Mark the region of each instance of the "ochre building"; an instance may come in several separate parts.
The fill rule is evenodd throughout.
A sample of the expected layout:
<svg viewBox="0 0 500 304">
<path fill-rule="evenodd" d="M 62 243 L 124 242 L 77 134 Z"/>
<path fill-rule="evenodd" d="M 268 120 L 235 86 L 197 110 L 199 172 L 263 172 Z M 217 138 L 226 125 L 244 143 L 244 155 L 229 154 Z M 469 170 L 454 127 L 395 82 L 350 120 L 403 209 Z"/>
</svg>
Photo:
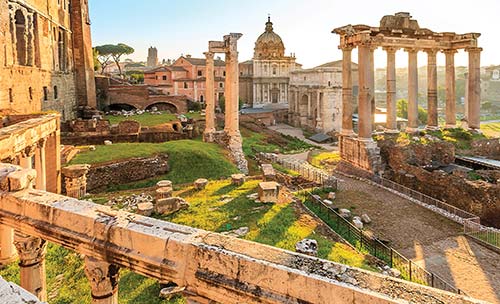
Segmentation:
<svg viewBox="0 0 500 304">
<path fill-rule="evenodd" d="M 51 110 L 60 112 L 63 120 L 74 118 L 78 106 L 87 106 L 95 107 L 96 103 L 92 49 L 87 0 L 73 0 L 70 5 L 68 0 L 38 0 L 20 1 L 8 0 L 0 2 L 0 41 L 3 48 L 0 54 L 0 108 L 4 114 L 25 114 Z"/>
</svg>

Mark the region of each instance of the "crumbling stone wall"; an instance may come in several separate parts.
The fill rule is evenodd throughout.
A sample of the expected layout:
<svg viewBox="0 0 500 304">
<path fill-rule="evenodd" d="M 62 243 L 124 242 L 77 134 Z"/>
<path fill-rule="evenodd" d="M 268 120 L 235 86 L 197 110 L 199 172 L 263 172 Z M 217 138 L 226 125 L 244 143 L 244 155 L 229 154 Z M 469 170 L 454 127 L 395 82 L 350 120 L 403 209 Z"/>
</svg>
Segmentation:
<svg viewBox="0 0 500 304">
<path fill-rule="evenodd" d="M 449 174 L 439 168 L 454 162 L 454 147 L 451 143 L 437 142 L 425 145 L 421 144 L 399 145 L 389 139 L 379 143 L 383 160 L 386 166 L 384 176 L 398 183 L 443 201 L 464 210 L 480 216 L 482 223 L 496 227 L 500 227 L 500 206 L 497 201 L 500 196 L 500 184 L 477 180 L 471 180 L 462 174 Z"/>
<path fill-rule="evenodd" d="M 159 155 L 149 158 L 134 158 L 113 163 L 92 165 L 87 176 L 87 191 L 94 192 L 102 190 L 111 185 L 118 185 L 146 179 L 154 177 L 168 173 L 169 169 L 168 160 L 168 155 Z"/>
<path fill-rule="evenodd" d="M 473 149 L 473 153 L 474 155 L 483 156 L 494 159 L 499 160 L 500 160 L 500 138 L 495 138 L 497 139 L 491 139 L 477 140 L 472 142 L 471 145 Z"/>
</svg>

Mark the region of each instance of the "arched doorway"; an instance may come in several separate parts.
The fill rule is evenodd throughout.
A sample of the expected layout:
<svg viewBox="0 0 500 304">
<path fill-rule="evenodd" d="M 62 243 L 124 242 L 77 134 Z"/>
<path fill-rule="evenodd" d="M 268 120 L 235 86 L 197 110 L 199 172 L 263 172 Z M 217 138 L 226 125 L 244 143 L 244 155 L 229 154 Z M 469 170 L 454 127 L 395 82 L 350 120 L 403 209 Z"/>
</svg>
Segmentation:
<svg viewBox="0 0 500 304">
<path fill-rule="evenodd" d="M 109 111 L 120 111 L 124 110 L 127 111 L 131 111 L 136 109 L 136 107 L 128 104 L 112 104 L 108 106 L 106 110 Z"/>
<path fill-rule="evenodd" d="M 151 110 L 155 107 L 158 111 L 170 113 L 178 113 L 178 110 L 176 106 L 170 103 L 164 102 L 159 102 L 148 106 L 146 109 L 147 110 Z"/>
<path fill-rule="evenodd" d="M 25 33 L 26 31 L 26 18 L 21 10 L 17 10 L 15 14 L 15 29 L 16 45 L 17 61 L 18 65 L 27 65 L 27 42 Z"/>
<path fill-rule="evenodd" d="M 271 91 L 271 102 L 273 103 L 277 103 L 279 102 L 280 90 L 277 88 L 273 88 Z"/>
</svg>

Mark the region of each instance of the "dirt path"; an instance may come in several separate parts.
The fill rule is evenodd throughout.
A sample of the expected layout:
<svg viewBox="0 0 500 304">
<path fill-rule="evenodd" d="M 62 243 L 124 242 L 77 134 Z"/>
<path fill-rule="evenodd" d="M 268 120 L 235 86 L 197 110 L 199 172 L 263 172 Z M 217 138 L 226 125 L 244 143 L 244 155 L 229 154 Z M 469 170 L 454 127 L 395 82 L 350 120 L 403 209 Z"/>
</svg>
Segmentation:
<svg viewBox="0 0 500 304">
<path fill-rule="evenodd" d="M 495 303 L 500 303 L 500 255 L 462 236 L 462 227 L 451 221 L 390 192 L 357 180 L 339 176 L 341 180 L 335 204 L 342 208 L 350 208 L 354 214 L 360 215 L 364 213 L 369 215 L 373 221 L 366 229 L 383 239 L 390 241 L 392 247 L 421 266 L 439 275 L 448 282 L 465 291 L 469 296 Z"/>
</svg>

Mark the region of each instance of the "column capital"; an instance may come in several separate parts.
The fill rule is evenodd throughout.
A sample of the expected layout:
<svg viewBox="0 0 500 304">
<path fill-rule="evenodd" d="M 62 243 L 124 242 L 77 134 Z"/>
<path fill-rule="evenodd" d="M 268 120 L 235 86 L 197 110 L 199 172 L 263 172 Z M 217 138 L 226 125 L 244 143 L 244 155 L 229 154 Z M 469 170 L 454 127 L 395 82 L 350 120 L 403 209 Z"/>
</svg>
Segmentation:
<svg viewBox="0 0 500 304">
<path fill-rule="evenodd" d="M 370 51 L 373 53 L 375 50 L 379 48 L 379 46 L 375 44 L 370 44 L 369 48 L 370 46 Z"/>
<path fill-rule="evenodd" d="M 453 55 L 457 53 L 459 51 L 455 49 L 443 49 L 442 52 L 447 55 Z"/>
<path fill-rule="evenodd" d="M 342 45 L 338 47 L 340 50 L 345 51 L 351 51 L 356 47 L 352 45 Z"/>
<path fill-rule="evenodd" d="M 47 140 L 47 138 L 44 138 L 40 139 L 37 143 L 37 147 L 41 149 L 43 149 L 45 147 Z"/>
<path fill-rule="evenodd" d="M 85 259 L 85 266 L 84 271 L 89 281 L 91 286 L 92 296 L 95 299 L 103 299 L 112 297 L 116 293 L 118 288 L 119 274 L 119 267 L 113 264 L 108 263 L 97 259 L 92 257 L 86 256 Z"/>
<path fill-rule="evenodd" d="M 424 49 L 423 51 L 429 55 L 430 56 L 436 56 L 439 51 L 438 49 L 431 48 L 429 49 Z"/>
<path fill-rule="evenodd" d="M 395 53 L 400 49 L 399 47 L 389 46 L 384 46 L 386 47 L 381 48 L 388 53 Z"/>
<path fill-rule="evenodd" d="M 464 49 L 466 50 L 464 51 L 471 53 L 479 53 L 484 49 L 480 47 L 469 47 Z"/>
<path fill-rule="evenodd" d="M 33 237 L 16 231 L 14 237 L 14 244 L 18 252 L 20 260 L 19 265 L 22 267 L 28 267 L 43 262 L 45 258 L 47 244 L 45 240 L 37 237 Z"/>
<path fill-rule="evenodd" d="M 421 50 L 418 48 L 404 48 L 404 51 L 410 53 L 417 53 Z"/>
<path fill-rule="evenodd" d="M 202 53 L 206 56 L 206 59 L 213 59 L 215 54 L 216 53 L 212 52 L 209 51 L 207 52 Z"/>
</svg>

